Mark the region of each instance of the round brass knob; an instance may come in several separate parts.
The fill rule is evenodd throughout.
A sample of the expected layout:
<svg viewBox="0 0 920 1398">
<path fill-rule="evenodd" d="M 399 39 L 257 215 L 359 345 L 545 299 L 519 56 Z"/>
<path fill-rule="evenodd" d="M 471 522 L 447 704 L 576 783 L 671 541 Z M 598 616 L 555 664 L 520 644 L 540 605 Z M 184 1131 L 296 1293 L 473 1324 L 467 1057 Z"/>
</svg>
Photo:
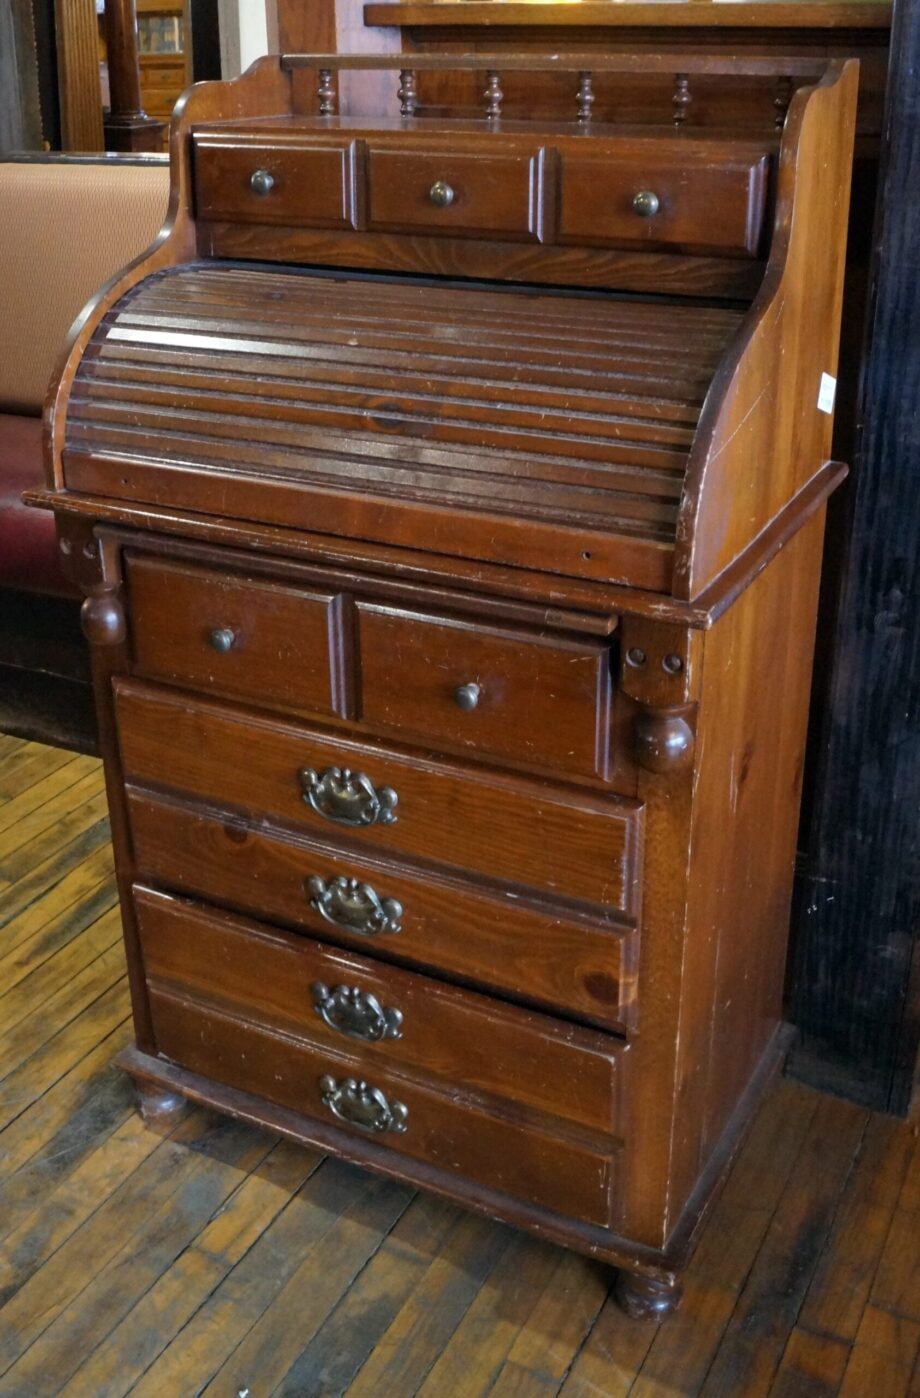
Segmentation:
<svg viewBox="0 0 920 1398">
<path fill-rule="evenodd" d="M 651 217 L 658 212 L 660 205 L 659 197 L 652 191 L 648 190 L 639 190 L 632 200 L 632 207 L 637 214 L 642 217 Z"/>
<path fill-rule="evenodd" d="M 478 705 L 481 694 L 480 686 L 475 683 L 468 683 L 458 687 L 454 692 L 454 699 L 458 707 L 465 712 L 473 711 Z"/>
<path fill-rule="evenodd" d="M 445 208 L 451 205 L 455 198 L 455 193 L 452 187 L 446 182 L 442 180 L 437 180 L 431 187 L 429 191 L 429 198 L 432 203 L 441 208 Z"/>
<path fill-rule="evenodd" d="M 210 632 L 208 637 L 209 643 L 214 650 L 220 653 L 226 653 L 230 651 L 236 641 L 236 636 L 233 630 L 229 628 L 216 628 Z"/>
<path fill-rule="evenodd" d="M 268 170 L 261 168 L 254 171 L 250 177 L 250 186 L 255 193 L 260 196 L 264 196 L 268 194 L 274 186 L 275 182 L 274 178 Z"/>
</svg>

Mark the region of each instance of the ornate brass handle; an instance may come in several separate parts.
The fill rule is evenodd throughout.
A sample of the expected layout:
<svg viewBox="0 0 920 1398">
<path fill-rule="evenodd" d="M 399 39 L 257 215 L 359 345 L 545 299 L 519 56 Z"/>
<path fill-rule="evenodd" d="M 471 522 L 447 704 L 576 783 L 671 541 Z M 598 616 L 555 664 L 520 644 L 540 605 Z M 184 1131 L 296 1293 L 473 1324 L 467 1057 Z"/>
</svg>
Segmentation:
<svg viewBox="0 0 920 1398">
<path fill-rule="evenodd" d="M 441 208 L 449 207 L 455 200 L 455 191 L 448 183 L 442 180 L 436 180 L 429 190 L 429 198 L 432 203 Z"/>
<path fill-rule="evenodd" d="M 381 1090 L 364 1081 L 350 1078 L 338 1082 L 329 1074 L 320 1079 L 321 1098 L 324 1105 L 338 1119 L 369 1134 L 382 1134 L 388 1132 L 403 1133 L 407 1128 L 408 1108 L 396 1100 L 390 1102 Z"/>
<path fill-rule="evenodd" d="M 209 644 L 216 651 L 220 653 L 226 653 L 230 651 L 236 641 L 236 636 L 232 628 L 224 627 L 211 630 L 208 637 Z"/>
<path fill-rule="evenodd" d="M 333 925 L 364 936 L 374 936 L 401 931 L 402 904 L 394 898 L 381 898 L 371 886 L 356 879 L 340 875 L 327 884 L 320 876 L 312 876 L 307 883 L 311 906 Z"/>
<path fill-rule="evenodd" d="M 399 799 L 396 791 L 389 787 L 382 787 L 377 791 L 369 777 L 346 768 L 329 767 L 318 773 L 312 769 L 302 769 L 299 775 L 304 800 L 314 811 L 325 819 L 351 827 L 364 827 L 375 823 L 386 824 L 394 823 L 398 818 L 395 809 Z"/>
<path fill-rule="evenodd" d="M 250 186 L 255 193 L 260 196 L 264 196 L 268 194 L 274 186 L 275 182 L 274 178 L 268 170 L 261 168 L 255 170 L 250 177 Z"/>
<path fill-rule="evenodd" d="M 632 200 L 632 206 L 635 212 L 642 217 L 649 217 L 654 215 L 658 212 L 660 205 L 659 197 L 652 190 L 639 190 Z"/>
<path fill-rule="evenodd" d="M 383 1007 L 374 995 L 359 988 L 341 985 L 332 990 L 322 982 L 312 984 L 315 1011 L 329 1027 L 349 1037 L 374 1042 L 389 1038 L 401 1038 L 403 1018 L 402 1012 L 394 1007 Z"/>
</svg>

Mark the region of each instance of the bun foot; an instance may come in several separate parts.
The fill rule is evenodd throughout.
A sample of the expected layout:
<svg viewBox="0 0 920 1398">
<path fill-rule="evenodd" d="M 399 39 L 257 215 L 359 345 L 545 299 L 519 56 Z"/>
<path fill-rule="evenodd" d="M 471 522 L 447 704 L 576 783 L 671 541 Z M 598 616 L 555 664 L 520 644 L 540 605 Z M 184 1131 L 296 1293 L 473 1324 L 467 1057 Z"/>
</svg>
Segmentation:
<svg viewBox="0 0 920 1398">
<path fill-rule="evenodd" d="M 615 1285 L 615 1297 L 622 1310 L 632 1318 L 642 1320 L 650 1319 L 661 1320 L 677 1309 L 681 1301 L 683 1289 L 680 1281 L 675 1277 L 654 1277 L 620 1270 Z"/>
<path fill-rule="evenodd" d="M 184 1111 L 187 1105 L 186 1098 L 156 1085 L 135 1080 L 135 1086 L 139 1112 L 144 1122 L 150 1125 L 173 1124 Z"/>
</svg>

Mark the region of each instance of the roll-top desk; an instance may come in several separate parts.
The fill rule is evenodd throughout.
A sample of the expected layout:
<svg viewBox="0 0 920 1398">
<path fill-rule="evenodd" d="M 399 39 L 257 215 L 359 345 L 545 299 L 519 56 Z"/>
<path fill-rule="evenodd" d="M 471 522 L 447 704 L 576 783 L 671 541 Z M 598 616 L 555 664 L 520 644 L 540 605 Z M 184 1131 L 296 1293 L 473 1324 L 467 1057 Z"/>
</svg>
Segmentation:
<svg viewBox="0 0 920 1398">
<path fill-rule="evenodd" d="M 826 499 L 845 471 L 829 458 L 857 65 L 683 57 L 556 58 L 427 56 L 391 75 L 393 109 L 375 118 L 338 113 L 339 70 L 395 70 L 408 58 L 266 58 L 235 83 L 192 88 L 173 119 L 170 219 L 151 251 L 101 292 L 76 323 L 47 412 L 48 488 L 31 499 L 56 511 L 65 562 L 86 593 L 137 1037 L 122 1059 L 151 1114 L 192 1098 L 403 1178 L 618 1265 L 620 1300 L 635 1314 L 664 1313 L 679 1297 L 678 1272 L 761 1091 L 782 1057 L 781 993 Z M 502 72 L 554 67 L 568 106 L 525 121 L 502 109 Z M 424 75 L 455 69 L 482 94 L 481 109 L 421 106 Z M 649 106 L 612 120 L 603 93 L 647 77 Z M 754 94 L 743 111 L 704 96 L 740 88 Z"/>
</svg>

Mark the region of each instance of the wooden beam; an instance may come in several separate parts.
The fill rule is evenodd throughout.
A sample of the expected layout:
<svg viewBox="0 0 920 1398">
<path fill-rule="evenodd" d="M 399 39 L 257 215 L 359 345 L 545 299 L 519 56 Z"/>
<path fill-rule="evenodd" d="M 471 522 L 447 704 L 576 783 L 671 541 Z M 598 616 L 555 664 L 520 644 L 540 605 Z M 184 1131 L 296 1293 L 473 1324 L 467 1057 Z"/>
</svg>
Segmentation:
<svg viewBox="0 0 920 1398">
<path fill-rule="evenodd" d="M 849 503 L 850 529 L 836 628 L 835 661 L 815 793 L 794 978 L 794 1011 L 803 1039 L 798 1071 L 818 1085 L 834 1086 L 872 1105 L 903 1113 L 908 1109 L 917 1066 L 920 1017 L 917 939 L 920 908 L 920 749 L 917 719 L 920 691 L 920 469 L 917 442 L 920 425 L 920 210 L 914 193 L 920 185 L 920 0 L 899 0 L 895 7 L 867 357 L 864 364 L 857 445 Z"/>
<path fill-rule="evenodd" d="M 61 148 L 65 151 L 100 151 L 104 149 L 99 71 L 98 38 L 94 0 L 55 0 L 55 31 L 57 51 L 58 83 L 61 118 Z"/>
</svg>

